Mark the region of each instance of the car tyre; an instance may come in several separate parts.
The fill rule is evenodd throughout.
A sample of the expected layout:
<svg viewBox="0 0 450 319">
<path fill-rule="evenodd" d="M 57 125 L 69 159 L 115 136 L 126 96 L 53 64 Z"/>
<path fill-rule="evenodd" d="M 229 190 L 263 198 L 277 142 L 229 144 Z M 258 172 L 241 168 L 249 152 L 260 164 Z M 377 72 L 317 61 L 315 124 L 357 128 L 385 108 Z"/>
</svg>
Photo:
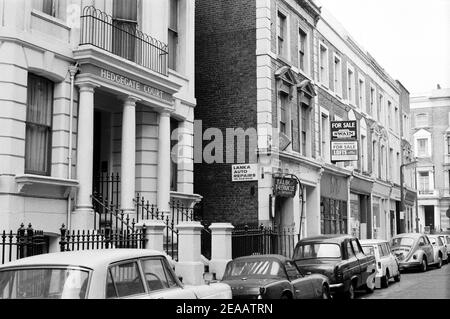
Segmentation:
<svg viewBox="0 0 450 319">
<path fill-rule="evenodd" d="M 389 284 L 389 275 L 388 271 L 386 271 L 386 275 L 381 278 L 381 287 L 384 288 L 388 288 Z"/>
<path fill-rule="evenodd" d="M 400 282 L 401 278 L 400 270 L 399 272 L 398 270 L 398 275 L 394 276 L 395 283 L 396 282 Z"/>
<path fill-rule="evenodd" d="M 441 256 L 438 257 L 438 261 L 437 268 L 440 269 L 441 268 L 443 263 L 442 258 Z"/>
<path fill-rule="evenodd" d="M 346 291 L 346 295 L 347 299 L 355 299 L 355 290 L 354 283 L 351 283 L 347 292 Z"/>
<path fill-rule="evenodd" d="M 327 285 L 323 285 L 322 292 L 322 299 L 331 299 L 331 296 L 329 287 Z"/>
<path fill-rule="evenodd" d="M 422 260 L 422 262 L 420 267 L 420 271 L 422 272 L 426 272 L 428 267 L 427 268 L 428 264 L 427 266 L 427 261 L 424 257 Z"/>
<path fill-rule="evenodd" d="M 288 300 L 293 298 L 287 293 L 283 293 L 281 297 L 279 298 L 283 300 Z"/>
</svg>

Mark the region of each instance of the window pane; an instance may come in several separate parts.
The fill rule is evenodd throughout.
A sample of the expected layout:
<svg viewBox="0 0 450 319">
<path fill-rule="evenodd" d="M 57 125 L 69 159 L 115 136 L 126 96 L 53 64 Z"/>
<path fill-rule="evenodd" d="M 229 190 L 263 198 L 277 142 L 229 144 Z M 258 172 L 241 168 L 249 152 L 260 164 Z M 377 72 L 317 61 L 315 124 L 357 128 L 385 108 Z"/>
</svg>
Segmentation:
<svg viewBox="0 0 450 319">
<path fill-rule="evenodd" d="M 133 21 L 137 21 L 137 0 L 114 0 L 113 13 L 113 17 L 117 19 L 120 19 Z"/>
<path fill-rule="evenodd" d="M 169 284 L 166 277 L 163 265 L 160 259 L 151 259 L 142 261 L 142 265 L 146 282 L 148 287 L 150 291 L 155 291 L 169 288 Z"/>
<path fill-rule="evenodd" d="M 111 267 L 110 269 L 113 281 L 115 283 L 119 297 L 123 297 L 130 296 L 138 294 L 142 294 L 146 292 L 145 291 L 141 276 L 136 262 L 132 262 Z"/>
<path fill-rule="evenodd" d="M 170 28 L 176 31 L 178 28 L 178 0 L 169 0 L 169 12 L 170 10 L 169 17 L 169 28 Z"/>
<path fill-rule="evenodd" d="M 169 28 L 168 41 L 169 61 L 168 60 L 169 65 L 169 69 L 176 70 L 177 49 L 178 41 L 178 33 L 170 29 Z"/>
<path fill-rule="evenodd" d="M 28 124 L 26 128 L 26 140 L 25 142 L 26 146 L 25 170 L 28 172 L 38 174 L 46 174 L 48 171 L 49 161 L 48 157 L 49 153 L 49 138 L 50 132 L 47 127 L 39 126 L 32 124 Z"/>
</svg>

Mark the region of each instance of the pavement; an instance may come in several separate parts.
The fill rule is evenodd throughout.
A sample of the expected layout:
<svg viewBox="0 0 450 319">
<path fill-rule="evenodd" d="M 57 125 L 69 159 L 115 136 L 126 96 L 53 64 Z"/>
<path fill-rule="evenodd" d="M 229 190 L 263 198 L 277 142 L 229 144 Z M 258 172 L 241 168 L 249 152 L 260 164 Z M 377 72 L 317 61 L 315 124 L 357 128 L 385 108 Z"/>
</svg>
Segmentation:
<svg viewBox="0 0 450 319">
<path fill-rule="evenodd" d="M 441 269 L 430 266 L 428 271 L 424 273 L 417 271 L 401 272 L 401 280 L 399 283 L 395 283 L 393 279 L 390 280 L 388 288 L 375 289 L 375 291 L 371 294 L 359 292 L 357 293 L 356 298 L 361 299 L 450 299 L 450 264 L 444 264 Z"/>
</svg>

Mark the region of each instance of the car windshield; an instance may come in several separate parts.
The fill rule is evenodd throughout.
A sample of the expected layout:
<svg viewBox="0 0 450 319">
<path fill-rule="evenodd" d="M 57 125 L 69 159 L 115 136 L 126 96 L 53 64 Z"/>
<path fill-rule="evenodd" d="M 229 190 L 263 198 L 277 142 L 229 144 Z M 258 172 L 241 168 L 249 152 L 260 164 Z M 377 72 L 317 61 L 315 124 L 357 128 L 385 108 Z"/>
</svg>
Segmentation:
<svg viewBox="0 0 450 319">
<path fill-rule="evenodd" d="M 364 254 L 369 255 L 374 255 L 374 247 L 372 246 L 362 246 L 362 247 Z"/>
<path fill-rule="evenodd" d="M 243 277 L 241 276 L 249 277 L 253 276 L 258 277 L 279 277 L 283 275 L 283 271 L 280 265 L 277 261 L 265 260 L 249 260 L 245 261 L 234 261 L 229 264 L 226 269 L 224 276 L 224 278 L 235 277 Z"/>
<path fill-rule="evenodd" d="M 78 269 L 62 268 L 40 268 L 30 269 L 19 269 L 5 270 L 0 272 L 0 299 L 85 299 L 87 294 L 87 288 L 89 276 L 89 272 Z"/>
<path fill-rule="evenodd" d="M 398 237 L 392 239 L 392 247 L 405 246 L 410 247 L 414 244 L 414 240 L 413 238 L 405 237 Z"/>
<path fill-rule="evenodd" d="M 320 243 L 315 243 L 313 244 L 305 244 L 297 246 L 294 253 L 294 259 L 297 260 L 303 259 L 326 258 L 341 258 L 341 253 L 340 246 L 336 244 Z"/>
</svg>

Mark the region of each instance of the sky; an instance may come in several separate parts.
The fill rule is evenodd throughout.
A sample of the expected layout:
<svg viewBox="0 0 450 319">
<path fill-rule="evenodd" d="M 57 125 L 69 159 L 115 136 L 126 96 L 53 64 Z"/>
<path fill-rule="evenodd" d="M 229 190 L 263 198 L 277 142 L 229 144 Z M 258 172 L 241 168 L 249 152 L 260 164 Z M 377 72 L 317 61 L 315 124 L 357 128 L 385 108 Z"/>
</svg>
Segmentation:
<svg viewBox="0 0 450 319">
<path fill-rule="evenodd" d="M 436 89 L 438 83 L 443 88 L 450 88 L 450 0 L 315 0 L 318 4 L 329 11 L 361 46 L 372 55 L 391 77 L 400 81 L 412 95 L 427 92 Z"/>
</svg>

